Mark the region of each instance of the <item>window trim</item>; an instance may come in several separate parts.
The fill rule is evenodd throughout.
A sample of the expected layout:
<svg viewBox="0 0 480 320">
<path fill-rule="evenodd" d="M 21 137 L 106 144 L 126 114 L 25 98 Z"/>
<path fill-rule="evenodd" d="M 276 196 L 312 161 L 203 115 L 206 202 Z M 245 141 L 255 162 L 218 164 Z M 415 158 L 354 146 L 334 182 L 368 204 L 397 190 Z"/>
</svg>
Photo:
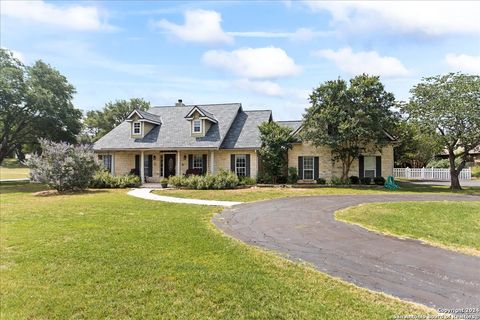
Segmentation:
<svg viewBox="0 0 480 320">
<path fill-rule="evenodd" d="M 192 133 L 199 134 L 197 133 L 202 133 L 203 131 L 203 127 L 202 120 L 198 119 L 194 119 L 193 121 L 192 119 Z M 195 130 L 196 126 L 196 123 L 200 124 L 199 125 L 199 131 L 197 131 Z"/>
<path fill-rule="evenodd" d="M 313 156 L 303 156 L 303 180 L 314 180 L 315 178 L 315 157 Z M 310 169 L 306 169 L 306 161 L 307 159 L 311 159 L 312 163 L 312 168 Z M 312 173 L 312 178 L 309 178 L 307 179 L 305 174 L 307 171 Z"/>
<path fill-rule="evenodd" d="M 132 123 L 132 135 L 142 135 L 142 125 L 140 121 L 136 121 Z M 135 126 L 137 123 L 139 126 L 139 133 L 135 132 L 136 127 Z"/>
<path fill-rule="evenodd" d="M 114 156 L 106 154 L 108 155 L 102 155 L 102 165 L 109 173 L 113 173 L 113 157 Z M 109 167 L 108 167 L 105 165 L 106 159 L 110 159 L 108 160 L 109 164 Z"/>
<path fill-rule="evenodd" d="M 192 169 L 201 169 L 203 173 L 204 167 L 203 158 L 203 154 L 193 154 L 192 157 Z M 195 165 L 195 162 L 196 160 L 200 162 L 201 166 L 200 167 Z"/>
<path fill-rule="evenodd" d="M 235 157 L 235 174 L 240 177 L 240 176 L 245 177 L 247 176 L 247 155 L 245 154 L 236 154 Z M 238 164 L 237 159 L 241 159 L 242 157 L 244 161 L 244 166 L 238 166 Z M 242 175 L 239 174 L 238 169 L 242 169 L 244 170 L 244 174 Z"/>
</svg>

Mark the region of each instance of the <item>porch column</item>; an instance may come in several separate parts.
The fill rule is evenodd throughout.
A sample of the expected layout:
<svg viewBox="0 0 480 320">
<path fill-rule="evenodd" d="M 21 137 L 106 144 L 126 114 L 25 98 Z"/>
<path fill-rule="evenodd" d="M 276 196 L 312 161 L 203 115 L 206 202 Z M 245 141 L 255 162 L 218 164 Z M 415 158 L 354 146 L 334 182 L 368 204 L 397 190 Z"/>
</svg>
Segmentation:
<svg viewBox="0 0 480 320">
<path fill-rule="evenodd" d="M 177 162 L 176 171 L 176 175 L 179 176 L 181 175 L 181 165 L 180 152 L 178 149 L 177 154 Z"/>
<path fill-rule="evenodd" d="M 141 183 L 143 184 L 145 182 L 144 167 L 144 152 L 142 149 L 141 153 L 140 162 L 140 173 Z"/>
<path fill-rule="evenodd" d="M 213 174 L 214 174 L 214 151 L 213 149 L 210 153 L 210 173 Z"/>
<path fill-rule="evenodd" d="M 112 162 L 111 164 L 112 168 L 111 172 L 112 170 L 111 174 L 114 175 L 115 175 L 115 152 L 112 152 Z"/>
</svg>

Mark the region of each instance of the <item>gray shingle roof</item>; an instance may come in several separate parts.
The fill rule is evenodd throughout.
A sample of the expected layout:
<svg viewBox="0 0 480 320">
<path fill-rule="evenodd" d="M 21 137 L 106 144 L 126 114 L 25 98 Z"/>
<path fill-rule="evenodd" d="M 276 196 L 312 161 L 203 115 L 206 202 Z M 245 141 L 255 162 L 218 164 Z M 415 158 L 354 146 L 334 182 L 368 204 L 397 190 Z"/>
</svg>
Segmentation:
<svg viewBox="0 0 480 320">
<path fill-rule="evenodd" d="M 292 133 L 296 132 L 300 127 L 302 123 L 302 121 L 301 120 L 297 120 L 295 121 L 275 121 L 280 125 L 288 127 L 292 129 Z"/>
<path fill-rule="evenodd" d="M 239 112 L 220 148 L 229 149 L 241 148 L 250 149 L 261 148 L 260 132 L 258 126 L 262 123 L 270 120 L 272 113 L 270 110 L 256 110 L 252 111 L 243 111 Z"/>
<path fill-rule="evenodd" d="M 225 104 L 197 105 L 204 110 L 214 115 L 219 123 L 212 124 L 205 137 L 192 137 L 190 122 L 183 118 L 195 105 L 164 107 L 154 107 L 148 110 L 148 113 L 161 119 L 162 124 L 154 127 L 146 136 L 141 139 L 135 139 L 131 137 L 131 128 L 130 123 L 124 122 L 97 141 L 94 145 L 94 150 L 107 149 L 159 148 L 164 149 L 189 148 L 219 148 L 227 133 L 241 108 L 241 103 Z"/>
<path fill-rule="evenodd" d="M 135 110 L 146 120 L 151 121 L 159 123 L 161 123 L 161 121 L 160 117 L 156 115 L 149 112 L 140 110 Z"/>
</svg>

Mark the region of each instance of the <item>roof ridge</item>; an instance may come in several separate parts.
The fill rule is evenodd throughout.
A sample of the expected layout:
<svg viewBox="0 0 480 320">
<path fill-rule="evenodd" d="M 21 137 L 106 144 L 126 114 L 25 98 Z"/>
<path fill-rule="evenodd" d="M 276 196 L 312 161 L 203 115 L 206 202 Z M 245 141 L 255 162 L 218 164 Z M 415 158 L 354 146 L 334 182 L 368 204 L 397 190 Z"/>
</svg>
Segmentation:
<svg viewBox="0 0 480 320">
<path fill-rule="evenodd" d="M 229 102 L 227 103 L 221 103 L 203 104 L 185 104 L 182 106 L 171 105 L 159 106 L 153 106 L 150 108 L 169 108 L 167 107 L 176 108 L 190 107 L 199 106 L 207 106 L 226 105 L 241 105 L 241 103 L 239 102 Z"/>
<path fill-rule="evenodd" d="M 268 109 L 258 109 L 254 110 L 242 110 L 245 112 L 272 112 L 272 110 Z"/>
</svg>

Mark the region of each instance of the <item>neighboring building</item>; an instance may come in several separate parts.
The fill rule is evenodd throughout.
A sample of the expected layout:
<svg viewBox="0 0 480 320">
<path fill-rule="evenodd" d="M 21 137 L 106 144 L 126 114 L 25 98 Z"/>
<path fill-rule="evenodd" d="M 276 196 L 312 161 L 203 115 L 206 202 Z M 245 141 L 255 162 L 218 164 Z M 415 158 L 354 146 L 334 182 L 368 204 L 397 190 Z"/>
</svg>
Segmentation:
<svg viewBox="0 0 480 320">
<path fill-rule="evenodd" d="M 480 165 L 480 145 L 479 145 L 473 149 L 469 151 L 469 161 L 473 163 L 475 165 Z M 449 154 L 447 149 L 444 149 L 440 154 L 435 157 L 443 159 L 447 159 L 449 158 Z M 458 154 L 464 152 L 464 148 L 457 148 L 459 149 L 455 150 L 455 154 Z"/>
<path fill-rule="evenodd" d="M 260 133 L 258 127 L 262 122 L 273 121 L 271 110 L 243 110 L 241 103 L 198 105 L 184 105 L 180 99 L 175 106 L 154 107 L 146 111 L 134 110 L 125 121 L 96 142 L 93 148 L 106 168 L 114 175 L 136 174 L 142 177 L 142 181 L 155 182 L 164 177 L 187 174 L 191 172 L 202 173 L 214 173 L 220 170 L 230 170 L 241 176 L 257 177 L 260 162 L 258 151 L 261 146 Z M 299 169 L 300 180 L 308 181 L 322 177 L 329 179 L 332 175 L 341 176 L 341 164 L 333 164 L 328 148 L 315 148 L 306 143 L 297 143 L 288 154 L 288 165 Z M 393 145 L 387 145 L 381 153 L 373 152 L 364 154 L 352 167 L 352 175 L 367 176 L 387 176 L 393 173 Z M 301 121 L 279 121 L 280 124 L 291 127 L 296 135 L 301 129 Z"/>
</svg>

